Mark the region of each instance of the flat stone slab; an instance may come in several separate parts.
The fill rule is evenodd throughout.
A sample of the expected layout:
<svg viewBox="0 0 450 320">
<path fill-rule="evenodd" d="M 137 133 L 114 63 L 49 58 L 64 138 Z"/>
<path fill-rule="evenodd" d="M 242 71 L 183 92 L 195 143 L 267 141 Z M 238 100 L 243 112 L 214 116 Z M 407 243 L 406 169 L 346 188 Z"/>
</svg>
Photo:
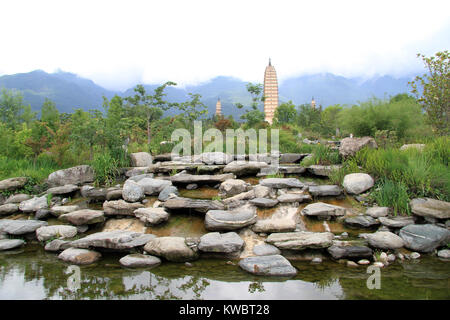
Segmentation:
<svg viewBox="0 0 450 320">
<path fill-rule="evenodd" d="M 269 276 L 294 276 L 297 274 L 297 270 L 293 267 L 287 259 L 280 255 L 267 255 L 265 256 L 248 257 L 243 259 L 239 262 L 239 266 L 244 270 L 248 272 L 256 275 Z"/>
<path fill-rule="evenodd" d="M 36 236 L 39 241 L 46 241 L 53 238 L 71 238 L 77 235 L 77 228 L 73 226 L 61 225 L 53 225 L 51 226 L 43 226 L 37 229 L 36 232 Z"/>
<path fill-rule="evenodd" d="M 400 229 L 399 236 L 403 239 L 406 248 L 414 251 L 425 252 L 432 252 L 437 248 L 446 244 L 450 241 L 450 231 L 446 229 L 430 224 L 423 225 L 409 225 L 404 227 Z"/>
<path fill-rule="evenodd" d="M 56 216 L 60 216 L 60 215 L 69 213 L 75 211 L 80 210 L 80 207 L 76 205 L 66 205 L 68 206 L 62 205 L 58 205 L 60 206 L 54 206 L 49 210 L 52 215 Z"/>
<path fill-rule="evenodd" d="M 371 248 L 368 247 L 362 246 L 338 246 L 334 245 L 328 248 L 327 249 L 327 250 L 333 258 L 337 260 L 340 259 L 356 259 L 371 258 L 373 253 Z"/>
<path fill-rule="evenodd" d="M 9 215 L 19 211 L 19 207 L 17 204 L 13 203 L 10 203 L 6 204 L 0 205 L 0 215 Z"/>
<path fill-rule="evenodd" d="M 169 213 L 163 208 L 140 208 L 136 210 L 135 209 L 134 213 L 136 217 L 146 224 L 150 225 L 154 225 L 159 224 L 168 220 L 169 218 Z"/>
<path fill-rule="evenodd" d="M 274 245 L 280 249 L 299 250 L 303 250 L 308 248 L 313 249 L 317 249 L 331 247 L 334 235 L 329 232 L 310 232 L 302 231 L 300 232 L 277 233 L 273 233 L 266 238 L 266 242 Z"/>
<path fill-rule="evenodd" d="M 388 227 L 393 228 L 401 228 L 408 225 L 416 223 L 415 222 L 413 217 L 403 217 L 397 216 L 399 217 L 380 217 L 377 219 L 381 222 L 380 223 Z"/>
<path fill-rule="evenodd" d="M 311 200 L 311 196 L 306 194 L 286 193 L 277 197 L 277 200 L 281 203 L 300 203 L 304 201 L 309 201 Z"/>
<path fill-rule="evenodd" d="M 79 265 L 84 265 L 91 264 L 97 261 L 101 258 L 101 254 L 98 252 L 90 250 L 73 248 L 69 248 L 61 252 L 58 256 L 58 258 L 66 262 L 68 262 Z"/>
<path fill-rule="evenodd" d="M 152 234 L 147 234 L 134 232 L 130 231 L 115 230 L 109 231 L 95 233 L 82 238 L 71 242 L 72 247 L 84 248 L 88 248 L 93 247 L 113 249 L 121 250 L 125 250 L 145 245 L 149 241 L 155 238 L 156 236 Z"/>
<path fill-rule="evenodd" d="M 263 244 L 255 245 L 253 248 L 253 253 L 257 256 L 276 255 L 282 254 L 281 253 L 281 251 L 276 247 L 272 245 L 265 243 L 261 243 Z"/>
<path fill-rule="evenodd" d="M 323 196 L 321 197 L 328 196 L 338 196 L 342 194 L 343 194 L 343 189 L 341 188 L 337 185 L 320 185 L 316 186 L 310 186 L 309 189 L 309 193 L 313 196 L 317 197 L 318 196 Z"/>
<path fill-rule="evenodd" d="M 278 173 L 287 174 L 301 174 L 305 172 L 306 172 L 306 168 L 302 166 L 296 165 L 292 165 L 290 166 L 279 166 L 278 169 Z"/>
<path fill-rule="evenodd" d="M 235 230 L 240 229 L 255 223 L 257 219 L 256 210 L 241 209 L 239 208 L 237 209 L 227 211 L 223 210 L 210 210 L 206 213 L 205 218 L 205 229 L 212 231 L 222 231 Z"/>
<path fill-rule="evenodd" d="M 226 165 L 223 170 L 224 173 L 232 173 L 239 177 L 244 176 L 256 175 L 261 169 L 266 167 L 269 165 L 265 162 L 252 161 L 248 161 L 236 160 L 238 161 L 233 161 Z"/>
<path fill-rule="evenodd" d="M 374 218 L 383 217 L 387 216 L 389 213 L 389 208 L 387 207 L 372 207 L 367 209 L 365 214 L 370 216 Z"/>
<path fill-rule="evenodd" d="M 208 233 L 200 237 L 200 243 L 199 241 L 198 249 L 205 252 L 230 253 L 240 251 L 244 247 L 244 242 L 238 234 L 234 232 L 221 233 L 217 232 L 211 232 L 213 233 Z"/>
<path fill-rule="evenodd" d="M 21 246 L 25 244 L 25 241 L 20 239 L 2 239 L 4 240 L 0 240 L 0 251 L 3 251 L 13 249 Z"/>
<path fill-rule="evenodd" d="M 40 227 L 48 225 L 48 223 L 44 221 L 34 220 L 18 220 L 0 219 L 0 233 L 6 233 L 12 235 L 20 235 L 34 232 Z"/>
<path fill-rule="evenodd" d="M 210 210 L 221 210 L 225 208 L 221 202 L 214 200 L 207 200 L 195 199 L 180 197 L 169 199 L 163 203 L 164 207 L 170 210 L 184 210 L 188 211 L 190 209 L 201 213 L 205 213 Z"/>
<path fill-rule="evenodd" d="M 44 196 L 38 197 L 34 197 L 31 199 L 24 201 L 19 204 L 19 209 L 24 212 L 28 213 L 35 212 L 41 209 L 47 209 L 48 207 L 47 197 L 45 194 Z"/>
<path fill-rule="evenodd" d="M 280 155 L 279 162 L 282 163 L 299 163 L 309 154 L 307 153 L 284 153 Z"/>
<path fill-rule="evenodd" d="M 68 185 L 61 186 L 50 188 L 46 191 L 47 194 L 58 195 L 70 194 L 71 193 L 79 190 L 80 188 L 76 185 L 72 184 L 68 184 Z"/>
<path fill-rule="evenodd" d="M 372 228 L 380 225 L 380 222 L 370 216 L 360 215 L 358 216 L 357 216 L 345 218 L 344 223 L 349 226 L 351 227 L 358 228 Z"/>
<path fill-rule="evenodd" d="M 0 191 L 11 191 L 24 187 L 28 180 L 26 177 L 13 177 L 15 178 L 11 178 L 3 180 L 0 181 Z"/>
<path fill-rule="evenodd" d="M 249 203 L 258 207 L 269 208 L 273 207 L 277 205 L 279 201 L 274 199 L 262 198 L 254 198 L 249 201 Z"/>
<path fill-rule="evenodd" d="M 256 223 L 251 227 L 254 232 L 264 233 L 279 232 L 287 232 L 294 231 L 297 226 L 297 216 L 298 208 L 294 207 L 286 206 L 280 206 L 271 216 L 265 219 L 258 219 Z"/>
<path fill-rule="evenodd" d="M 260 185 L 265 186 L 271 188 L 278 188 L 276 189 L 283 188 L 303 188 L 305 185 L 297 179 L 295 178 L 268 178 L 266 179 L 261 179 L 259 182 Z"/>
<path fill-rule="evenodd" d="M 232 179 L 235 177 L 233 173 L 226 173 L 228 174 L 210 175 L 203 175 L 181 174 L 177 174 L 173 176 L 170 177 L 170 181 L 174 184 L 188 184 L 195 183 L 200 184 L 209 183 L 214 184 L 224 182 L 225 180 Z"/>
<path fill-rule="evenodd" d="M 73 184 L 78 185 L 94 181 L 94 172 L 92 168 L 87 165 L 81 165 L 75 167 L 59 170 L 52 173 L 48 176 L 48 184 L 53 187 L 54 186 L 63 186 L 69 184 Z"/>
<path fill-rule="evenodd" d="M 390 249 L 394 250 L 403 247 L 404 243 L 402 239 L 402 238 L 391 232 L 385 231 L 377 231 L 377 232 L 370 234 L 366 234 L 364 235 L 368 242 L 370 246 L 375 248 L 382 249 Z"/>
<path fill-rule="evenodd" d="M 84 185 L 80 190 L 82 197 L 88 198 L 92 201 L 99 202 L 105 201 L 108 190 L 107 188 L 96 188 L 92 186 L 88 185 Z"/>
<path fill-rule="evenodd" d="M 308 167 L 307 168 L 308 172 L 309 172 L 314 175 L 318 176 L 329 177 L 333 171 L 338 170 L 343 166 L 341 165 L 331 165 L 327 166 L 323 165 L 312 165 Z"/>
<path fill-rule="evenodd" d="M 139 254 L 130 254 L 123 257 L 119 260 L 119 263 L 123 266 L 131 268 L 151 267 L 155 267 L 160 265 L 161 263 L 161 259 L 157 257 L 149 255 Z"/>
<path fill-rule="evenodd" d="M 346 212 L 346 209 L 342 207 L 329 204 L 321 202 L 317 202 L 317 203 L 310 204 L 305 207 L 302 211 L 302 214 L 309 216 L 328 217 L 340 216 L 344 216 Z"/>
<path fill-rule="evenodd" d="M 140 208 L 144 208 L 144 205 L 140 203 L 130 203 L 123 200 L 114 200 L 112 201 L 105 201 L 103 204 L 103 210 L 105 215 L 125 215 L 134 216 L 134 212 L 135 210 Z"/>
<path fill-rule="evenodd" d="M 438 219 L 450 219 L 450 202 L 447 202 L 434 199 L 426 198 L 417 198 L 410 201 L 410 205 L 412 213 L 416 215 L 424 217 L 428 217 Z"/>
<path fill-rule="evenodd" d="M 5 204 L 13 203 L 18 204 L 23 201 L 25 201 L 31 199 L 31 196 L 27 194 L 13 194 L 15 195 L 11 195 L 5 202 Z"/>
<path fill-rule="evenodd" d="M 46 251 L 55 252 L 64 250 L 69 248 L 70 246 L 70 241 L 68 241 L 60 239 L 54 239 L 46 244 L 44 248 L 45 250 Z"/>
<path fill-rule="evenodd" d="M 101 223 L 105 221 L 105 219 L 103 211 L 98 210 L 84 209 L 74 211 L 60 216 L 59 219 L 66 221 L 76 226 L 93 224 L 97 223 Z"/>
<path fill-rule="evenodd" d="M 144 248 L 145 251 L 153 255 L 160 256 L 170 261 L 175 262 L 185 262 L 194 260 L 198 258 L 198 253 L 189 247 L 186 243 L 186 239 L 182 237 L 158 237 L 160 238 L 155 238 L 147 242 Z"/>
</svg>

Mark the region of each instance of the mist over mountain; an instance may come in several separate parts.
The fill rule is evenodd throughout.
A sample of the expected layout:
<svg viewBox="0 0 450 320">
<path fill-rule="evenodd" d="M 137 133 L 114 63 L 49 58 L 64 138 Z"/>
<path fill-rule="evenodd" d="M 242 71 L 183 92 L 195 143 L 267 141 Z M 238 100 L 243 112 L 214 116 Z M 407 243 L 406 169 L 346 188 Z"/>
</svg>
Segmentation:
<svg viewBox="0 0 450 320">
<path fill-rule="evenodd" d="M 329 73 L 319 73 L 321 74 L 305 75 L 284 80 L 279 86 L 280 103 L 291 100 L 295 104 L 309 103 L 313 96 L 318 105 L 327 106 L 335 104 L 351 105 L 372 97 L 384 98 L 399 93 L 409 92 L 408 83 L 413 76 L 397 78 L 390 76 L 378 76 L 363 80 L 359 78 L 347 78 Z M 15 89 L 23 92 L 25 104 L 30 104 L 33 110 L 39 111 L 46 97 L 54 101 L 60 112 L 71 112 L 78 107 L 85 110 L 94 109 L 102 110 L 102 95 L 110 99 L 116 94 L 123 97 L 134 95 L 132 87 L 123 92 L 108 90 L 98 85 L 91 80 L 80 77 L 75 74 L 61 71 L 54 73 L 47 73 L 41 70 L 31 72 L 0 76 L 0 88 Z M 247 82 L 231 77 L 219 76 L 209 81 L 196 85 L 189 85 L 184 88 L 170 87 L 166 89 L 167 99 L 172 102 L 185 102 L 189 97 L 188 93 L 197 93 L 201 95 L 203 103 L 208 106 L 208 111 L 210 115 L 214 114 L 217 100 L 220 96 L 222 107 L 222 112 L 226 115 L 233 115 L 236 119 L 245 111 L 236 109 L 233 105 L 238 102 L 249 105 L 251 98 L 246 89 Z M 152 92 L 158 85 L 144 85 L 148 92 Z M 177 110 L 170 110 L 167 115 L 176 114 Z"/>
</svg>

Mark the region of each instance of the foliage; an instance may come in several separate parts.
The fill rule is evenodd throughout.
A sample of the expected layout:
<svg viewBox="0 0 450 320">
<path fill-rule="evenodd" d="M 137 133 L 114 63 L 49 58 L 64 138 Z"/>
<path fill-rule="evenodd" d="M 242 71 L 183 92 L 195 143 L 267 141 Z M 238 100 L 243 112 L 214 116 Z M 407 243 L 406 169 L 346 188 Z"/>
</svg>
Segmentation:
<svg viewBox="0 0 450 320">
<path fill-rule="evenodd" d="M 274 123 L 278 124 L 282 124 L 295 123 L 297 115 L 296 108 L 292 101 L 289 101 L 289 102 L 279 105 L 275 111 L 274 118 Z"/>
<path fill-rule="evenodd" d="M 339 154 L 337 150 L 334 150 L 329 147 L 325 145 L 317 145 L 317 146 L 314 150 L 311 156 L 306 159 L 305 159 L 300 163 L 304 166 L 315 165 L 329 165 L 336 164 L 340 163 L 340 158 Z"/>
<path fill-rule="evenodd" d="M 401 214 L 410 214 L 410 210 L 409 203 L 410 199 L 408 194 L 408 190 L 406 186 L 403 182 L 395 182 L 388 179 L 381 179 L 371 196 L 377 203 L 380 206 L 390 207 L 393 208 L 394 215 Z"/>
<path fill-rule="evenodd" d="M 246 128 L 253 128 L 259 124 L 264 121 L 265 114 L 259 109 L 260 103 L 264 101 L 265 98 L 262 96 L 263 88 L 262 84 L 258 84 L 248 83 L 246 86 L 247 90 L 250 94 L 252 98 L 251 106 L 244 109 L 245 113 L 241 117 L 241 119 L 246 120 Z M 243 109 L 244 105 L 240 103 L 236 103 L 235 106 L 239 109 Z"/>
<path fill-rule="evenodd" d="M 114 183 L 116 178 L 119 174 L 119 165 L 118 161 L 111 156 L 108 152 L 103 152 L 105 153 L 100 153 L 95 155 L 91 165 L 94 171 L 94 186 L 109 186 Z"/>
</svg>

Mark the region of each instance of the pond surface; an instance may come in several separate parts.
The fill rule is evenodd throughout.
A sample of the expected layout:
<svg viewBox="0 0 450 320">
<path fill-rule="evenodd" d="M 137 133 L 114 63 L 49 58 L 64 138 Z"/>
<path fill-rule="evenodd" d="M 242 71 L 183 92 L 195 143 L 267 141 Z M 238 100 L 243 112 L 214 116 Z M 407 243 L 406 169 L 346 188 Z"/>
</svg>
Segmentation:
<svg viewBox="0 0 450 320">
<path fill-rule="evenodd" d="M 55 254 L 45 252 L 40 244 L 28 244 L 24 249 L 0 253 L 0 299 L 223 299 L 227 300 L 238 299 L 450 299 L 450 271 L 448 263 L 433 257 L 424 256 L 420 260 L 397 262 L 381 270 L 381 289 L 369 290 L 365 284 L 369 275 L 364 267 L 350 268 L 332 261 L 325 261 L 319 265 L 312 265 L 307 262 L 291 262 L 300 271 L 294 278 L 257 277 L 243 271 L 237 265 L 229 265 L 223 260 L 199 260 L 192 263 L 192 268 L 180 263 L 165 263 L 153 269 L 128 269 L 120 266 L 118 261 L 122 255 L 108 253 L 96 264 L 80 267 L 80 287 L 69 289 L 67 282 L 73 271 L 66 275 L 69 265 L 57 259 Z"/>
</svg>

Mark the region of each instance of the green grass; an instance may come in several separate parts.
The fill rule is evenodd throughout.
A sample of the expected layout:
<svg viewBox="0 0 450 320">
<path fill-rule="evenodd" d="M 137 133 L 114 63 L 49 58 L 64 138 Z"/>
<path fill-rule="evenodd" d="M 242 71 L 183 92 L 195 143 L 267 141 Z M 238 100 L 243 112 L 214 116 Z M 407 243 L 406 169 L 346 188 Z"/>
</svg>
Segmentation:
<svg viewBox="0 0 450 320">
<path fill-rule="evenodd" d="M 329 147 L 325 145 L 319 145 L 316 145 L 312 152 L 312 156 L 307 158 L 300 163 L 304 166 L 315 165 L 325 165 L 340 164 L 340 158 L 338 150 L 334 150 Z"/>
<path fill-rule="evenodd" d="M 401 182 L 396 182 L 386 179 L 381 179 L 375 189 L 371 194 L 372 199 L 376 201 L 379 206 L 392 207 L 395 216 L 398 214 L 410 214 L 410 209 L 409 204 L 410 198 L 408 194 L 408 190 L 405 184 Z"/>
<path fill-rule="evenodd" d="M 359 168 L 357 163 L 354 159 L 350 159 L 346 161 L 343 164 L 341 169 L 333 169 L 329 177 L 331 182 L 334 184 L 341 185 L 342 187 L 342 184 L 344 177 L 348 174 L 361 172 L 360 168 Z"/>
<path fill-rule="evenodd" d="M 91 165 L 94 171 L 94 185 L 98 187 L 99 186 L 109 186 L 113 184 L 120 173 L 118 169 L 119 169 L 119 161 L 113 158 L 108 152 L 103 152 L 105 153 L 100 153 L 95 155 Z"/>
</svg>

